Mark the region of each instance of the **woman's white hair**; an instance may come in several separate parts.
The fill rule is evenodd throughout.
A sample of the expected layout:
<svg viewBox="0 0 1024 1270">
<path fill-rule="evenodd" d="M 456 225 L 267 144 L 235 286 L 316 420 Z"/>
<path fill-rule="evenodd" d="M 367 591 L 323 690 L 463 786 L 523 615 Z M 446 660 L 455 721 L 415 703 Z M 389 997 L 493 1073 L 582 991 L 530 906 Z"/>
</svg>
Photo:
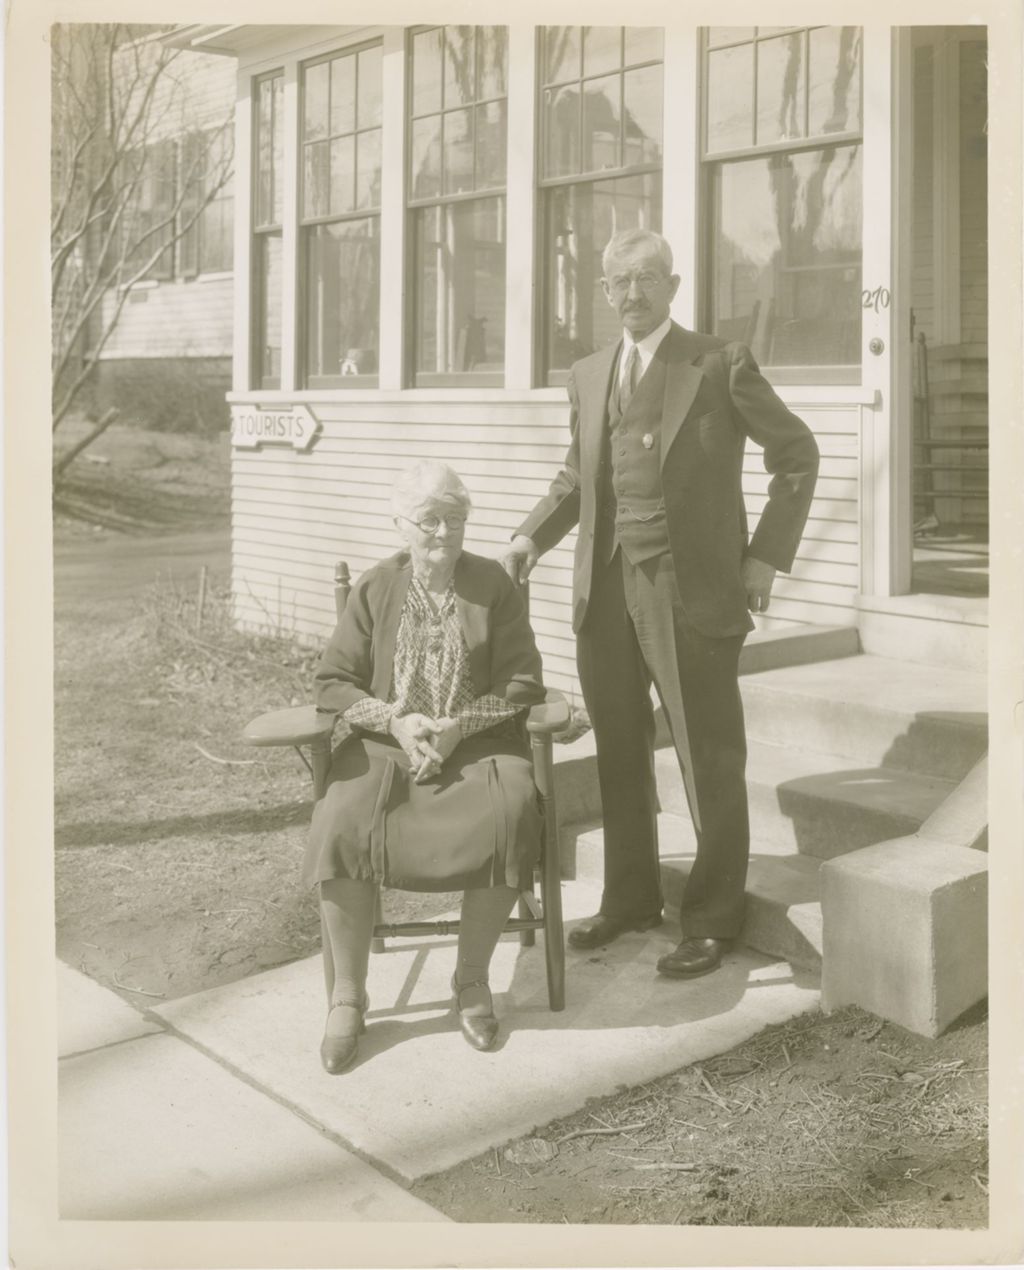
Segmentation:
<svg viewBox="0 0 1024 1270">
<path fill-rule="evenodd" d="M 461 478 L 449 465 L 433 460 L 420 460 L 396 475 L 392 490 L 392 509 L 396 515 L 406 515 L 430 501 L 452 504 L 468 514 L 471 507 L 471 498 Z"/>
<path fill-rule="evenodd" d="M 671 276 L 673 268 L 673 254 L 668 241 L 660 234 L 650 230 L 641 228 L 633 228 L 616 232 L 606 245 L 602 254 L 602 270 L 608 275 L 610 261 L 621 257 L 622 253 L 640 246 L 658 255 L 664 267 L 666 276 Z"/>
</svg>

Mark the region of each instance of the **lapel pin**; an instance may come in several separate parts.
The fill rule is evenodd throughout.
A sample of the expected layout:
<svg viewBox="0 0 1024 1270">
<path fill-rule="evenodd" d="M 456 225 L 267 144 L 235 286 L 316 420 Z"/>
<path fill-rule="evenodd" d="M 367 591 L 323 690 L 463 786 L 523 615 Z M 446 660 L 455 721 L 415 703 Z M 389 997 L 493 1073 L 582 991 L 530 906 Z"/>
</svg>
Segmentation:
<svg viewBox="0 0 1024 1270">
<path fill-rule="evenodd" d="M 642 438 L 642 444 L 645 449 L 651 449 L 654 444 L 654 439 L 653 435 L 649 433 L 645 433 Z"/>
</svg>

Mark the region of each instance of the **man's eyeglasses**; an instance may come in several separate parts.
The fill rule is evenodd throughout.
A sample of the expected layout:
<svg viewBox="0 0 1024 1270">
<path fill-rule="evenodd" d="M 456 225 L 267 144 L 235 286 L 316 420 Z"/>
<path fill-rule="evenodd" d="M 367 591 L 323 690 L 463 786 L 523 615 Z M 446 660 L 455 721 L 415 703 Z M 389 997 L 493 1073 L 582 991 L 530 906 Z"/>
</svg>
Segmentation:
<svg viewBox="0 0 1024 1270">
<path fill-rule="evenodd" d="M 451 513 L 441 517 L 434 515 L 427 516 L 417 521 L 405 516 L 400 517 L 417 527 L 422 532 L 426 534 L 436 533 L 443 521 L 448 530 L 454 532 L 464 528 L 467 518 L 463 515 Z"/>
<path fill-rule="evenodd" d="M 618 275 L 606 280 L 610 289 L 614 294 L 623 295 L 627 293 L 631 285 L 635 281 L 643 292 L 650 293 L 654 291 L 666 281 L 664 277 L 648 272 L 644 272 L 637 275 Z"/>
</svg>

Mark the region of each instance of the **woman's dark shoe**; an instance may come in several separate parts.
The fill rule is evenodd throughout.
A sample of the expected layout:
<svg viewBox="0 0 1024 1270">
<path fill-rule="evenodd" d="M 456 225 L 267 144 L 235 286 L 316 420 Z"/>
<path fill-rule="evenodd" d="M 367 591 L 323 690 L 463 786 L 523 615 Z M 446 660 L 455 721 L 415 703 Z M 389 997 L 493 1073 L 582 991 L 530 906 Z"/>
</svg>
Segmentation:
<svg viewBox="0 0 1024 1270">
<path fill-rule="evenodd" d="M 320 1054 L 324 1070 L 331 1075 L 339 1074 L 348 1068 L 356 1057 L 358 1046 L 358 1036 L 366 1030 L 365 1014 L 369 1007 L 368 997 L 364 996 L 362 1004 L 344 1001 L 335 1002 L 330 1006 L 327 1019 L 327 1028 L 329 1028 L 332 1014 L 341 1009 L 353 1010 L 359 1013 L 355 1031 L 347 1031 L 335 1034 L 326 1030 L 321 1043 Z"/>
<path fill-rule="evenodd" d="M 468 1043 L 474 1048 L 480 1051 L 485 1051 L 491 1048 L 496 1040 L 499 1028 L 499 1023 L 493 1012 L 493 1001 L 488 984 L 481 981 L 474 981 L 458 986 L 454 975 L 451 982 L 453 997 L 453 1008 L 458 1016 L 462 1033 Z M 486 994 L 489 1013 L 484 1014 L 472 1014 L 460 1007 L 462 994 L 470 988 L 481 988 Z"/>
</svg>

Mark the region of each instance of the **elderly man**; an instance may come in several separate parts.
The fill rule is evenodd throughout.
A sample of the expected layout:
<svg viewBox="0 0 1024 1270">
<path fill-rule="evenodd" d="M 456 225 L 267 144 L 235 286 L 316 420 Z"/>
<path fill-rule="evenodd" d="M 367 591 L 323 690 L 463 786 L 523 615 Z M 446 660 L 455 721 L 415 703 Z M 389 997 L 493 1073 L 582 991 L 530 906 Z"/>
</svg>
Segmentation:
<svg viewBox="0 0 1024 1270">
<path fill-rule="evenodd" d="M 578 524 L 573 593 L 573 620 L 581 685 L 595 734 L 604 826 L 604 885 L 600 912 L 571 931 L 569 945 L 582 950 L 606 944 L 623 932 L 660 925 L 662 901 L 658 858 L 651 683 L 655 685 L 680 763 L 698 846 L 681 905 L 682 942 L 657 963 L 660 973 L 689 978 L 715 970 L 742 926 L 749 840 L 745 775 L 746 748 L 737 661 L 754 612 L 766 611 L 776 571 L 791 568 L 810 505 L 818 468 L 818 450 L 810 430 L 778 398 L 745 346 L 685 330 L 670 320 L 670 305 L 679 285 L 669 245 L 659 234 L 633 229 L 614 235 L 603 253 L 603 291 L 624 325 L 622 340 L 575 363 L 569 381 L 571 443 L 563 468 L 515 536 L 502 562 L 514 580 L 524 581 L 541 555 Z M 770 481 L 766 506 L 749 541 L 740 479 L 746 438 L 761 446 Z"/>
</svg>

